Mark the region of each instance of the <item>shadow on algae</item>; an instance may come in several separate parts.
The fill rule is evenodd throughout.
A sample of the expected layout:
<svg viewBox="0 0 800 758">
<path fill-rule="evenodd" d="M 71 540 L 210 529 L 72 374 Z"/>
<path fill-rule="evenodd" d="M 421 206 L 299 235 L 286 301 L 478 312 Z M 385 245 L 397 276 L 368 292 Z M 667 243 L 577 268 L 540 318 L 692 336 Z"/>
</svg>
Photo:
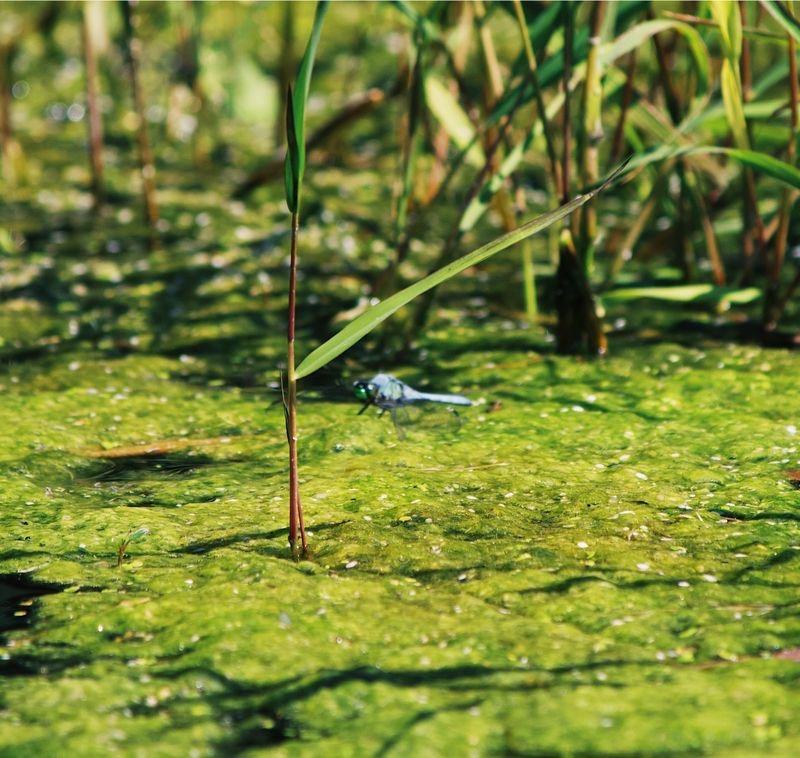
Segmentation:
<svg viewBox="0 0 800 758">
<path fill-rule="evenodd" d="M 0 305 L 0 467 L 2 471 L 0 755 L 203 754 L 270 751 L 290 755 L 797 754 L 800 750 L 800 508 L 789 470 L 800 467 L 797 356 L 654 325 L 645 310 L 626 314 L 634 325 L 613 339 L 609 360 L 589 362 L 555 356 L 543 337 L 497 314 L 484 285 L 466 278 L 443 292 L 441 312 L 417 351 L 397 364 L 370 341 L 308 382 L 300 406 L 302 486 L 313 553 L 306 563 L 287 560 L 284 426 L 274 376 L 283 350 L 286 218 L 278 201 L 252 210 L 223 203 L 198 213 L 186 194 L 165 203 L 164 248 L 148 252 L 144 231 L 108 217 L 101 233 L 85 219 L 40 230 L 32 206 L 16 208 L 31 252 L 2 258 L 3 301 Z M 352 307 L 375 264 L 358 254 L 335 268 L 326 252 L 361 234 L 354 220 L 327 229 L 312 217 L 303 262 L 302 336 L 305 349 L 330 332 L 335 314 Z M 465 393 L 477 403 L 454 424 L 448 414 L 425 413 L 399 439 L 387 418 L 358 413 L 349 383 L 387 369 L 420 389 Z M 144 526 L 150 531 L 116 568 L 116 548 L 125 536 Z M 147 445 L 119 458 L 105 451 Z"/>
</svg>

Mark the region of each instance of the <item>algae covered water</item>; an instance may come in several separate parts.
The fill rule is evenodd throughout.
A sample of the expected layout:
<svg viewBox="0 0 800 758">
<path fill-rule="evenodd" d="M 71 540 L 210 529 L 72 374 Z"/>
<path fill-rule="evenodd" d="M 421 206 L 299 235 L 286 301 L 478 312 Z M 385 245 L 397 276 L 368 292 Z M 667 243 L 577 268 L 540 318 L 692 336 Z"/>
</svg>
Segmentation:
<svg viewBox="0 0 800 758">
<path fill-rule="evenodd" d="M 0 742 L 8 754 L 148 753 L 154 743 L 170 755 L 270 748 L 293 754 L 529 754 L 554 752 L 792 751 L 796 743 L 799 543 L 797 495 L 789 472 L 800 465 L 796 356 L 744 345 L 620 342 L 614 356 L 599 362 L 554 356 L 541 340 L 524 329 L 450 327 L 425 340 L 425 363 L 391 367 L 410 382 L 461 391 L 476 402 L 457 427 L 433 414 L 408 427 L 403 441 L 377 412 L 357 416 L 358 402 L 326 398 L 323 381 L 301 403 L 301 476 L 313 557 L 297 564 L 288 558 L 283 419 L 260 363 L 273 357 L 269 330 L 255 330 L 235 296 L 247 274 L 206 267 L 205 297 L 162 330 L 141 333 L 138 346 L 119 346 L 120 337 L 59 335 L 64 319 L 30 299 L 6 302 L 2 318 L 21 327 L 7 345 L 0 400 L 4 494 L 0 572 L 60 587 L 31 605 L 32 624 L 4 635 Z M 136 324 L 157 306 L 142 277 L 139 256 L 109 285 L 95 272 L 84 297 L 111 286 L 123 319 Z M 117 543 L 141 526 L 151 531 L 116 568 Z M 192 252 L 169 261 L 176 282 L 194 275 Z M 55 256 L 66 289 L 85 279 L 67 259 Z M 220 343 L 235 339 L 252 359 L 222 361 Z"/>
<path fill-rule="evenodd" d="M 797 23 L 783 5 L 698 4 L 696 17 L 645 3 L 336 3 L 316 28 L 314 3 L 0 3 L 0 756 L 307 756 L 800 755 L 800 415 L 797 289 Z M 287 522 L 288 355 L 286 322 L 295 324 L 299 360 L 391 295 L 452 264 L 460 271 L 299 382 L 299 482 L 310 554 L 294 561 Z M 466 268 L 463 256 L 571 201 L 575 215 L 505 252 Z M 385 375 L 449 404 L 416 407 Z M 299 160 L 294 102 L 306 108 L 308 155 Z M 579 210 L 577 205 L 610 174 L 620 180 Z M 290 217 L 280 183 L 287 149 L 289 166 Z M 312 80 L 304 52 L 319 43 Z M 630 153 L 636 156 L 625 176 L 612 173 Z"/>
</svg>

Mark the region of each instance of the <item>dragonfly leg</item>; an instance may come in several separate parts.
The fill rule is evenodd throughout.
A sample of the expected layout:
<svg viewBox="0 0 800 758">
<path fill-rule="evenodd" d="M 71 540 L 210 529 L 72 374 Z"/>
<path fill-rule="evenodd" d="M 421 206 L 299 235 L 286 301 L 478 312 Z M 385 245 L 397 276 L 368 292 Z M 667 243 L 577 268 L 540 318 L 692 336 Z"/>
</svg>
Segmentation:
<svg viewBox="0 0 800 758">
<path fill-rule="evenodd" d="M 457 427 L 460 429 L 463 423 L 463 419 L 459 413 L 455 408 L 449 407 L 448 410 L 456 419 Z"/>
</svg>

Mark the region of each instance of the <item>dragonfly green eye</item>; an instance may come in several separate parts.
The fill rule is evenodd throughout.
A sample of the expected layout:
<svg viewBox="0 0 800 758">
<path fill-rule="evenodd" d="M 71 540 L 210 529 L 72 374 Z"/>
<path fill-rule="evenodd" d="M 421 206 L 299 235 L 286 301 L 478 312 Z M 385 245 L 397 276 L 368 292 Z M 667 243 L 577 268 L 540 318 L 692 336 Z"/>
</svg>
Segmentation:
<svg viewBox="0 0 800 758">
<path fill-rule="evenodd" d="M 357 399 L 365 401 L 369 399 L 369 393 L 366 385 L 360 383 L 355 385 L 354 389 L 354 393 Z"/>
</svg>

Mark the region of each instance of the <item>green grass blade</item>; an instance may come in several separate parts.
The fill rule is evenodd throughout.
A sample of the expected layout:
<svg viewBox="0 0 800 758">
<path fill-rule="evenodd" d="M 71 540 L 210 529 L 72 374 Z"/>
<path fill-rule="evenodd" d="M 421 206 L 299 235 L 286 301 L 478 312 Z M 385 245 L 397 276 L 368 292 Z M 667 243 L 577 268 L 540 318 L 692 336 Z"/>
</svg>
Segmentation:
<svg viewBox="0 0 800 758">
<path fill-rule="evenodd" d="M 751 150 L 713 146 L 665 146 L 635 157 L 627 165 L 625 169 L 626 173 L 641 167 L 682 156 L 690 156 L 694 154 L 722 154 L 734 159 L 743 165 L 800 190 L 800 170 L 792 165 L 765 153 Z"/>
<path fill-rule="evenodd" d="M 425 78 L 424 84 L 426 101 L 429 110 L 441 124 L 455 145 L 461 150 L 466 150 L 466 161 L 474 167 L 481 168 L 484 164 L 483 152 L 477 141 L 475 130 L 468 116 L 448 88 L 434 75 L 428 74 Z"/>
<path fill-rule="evenodd" d="M 786 4 L 777 0 L 761 0 L 761 4 L 765 7 L 777 22 L 782 26 L 785 31 L 795 39 L 800 44 L 800 24 L 787 7 Z"/>
<path fill-rule="evenodd" d="M 712 15 L 718 25 L 725 57 L 723 61 L 720 76 L 720 83 L 724 104 L 736 146 L 742 149 L 750 149 L 749 139 L 744 111 L 744 101 L 739 71 L 742 48 L 742 32 L 739 8 L 737 4 L 723 0 L 713 0 L 710 4 Z"/>
<path fill-rule="evenodd" d="M 320 0 L 317 5 L 311 34 L 297 73 L 294 92 L 287 100 L 287 141 L 288 145 L 285 172 L 287 206 L 292 213 L 299 212 L 300 194 L 305 166 L 305 112 L 316 51 L 320 37 L 325 14 L 327 10 L 328 0 Z"/>
<path fill-rule="evenodd" d="M 369 333 L 398 310 L 423 293 L 452 278 L 466 269 L 475 265 L 563 219 L 611 184 L 623 170 L 624 166 L 617 169 L 598 187 L 574 199 L 554 210 L 541 215 L 517 228 L 478 248 L 374 306 L 349 324 L 337 334 L 310 353 L 298 366 L 296 374 L 298 379 L 305 377 L 323 367 Z"/>
<path fill-rule="evenodd" d="M 710 294 L 714 290 L 714 286 L 710 284 L 697 284 L 693 285 L 636 287 L 625 287 L 605 293 L 602 297 L 603 301 L 609 303 L 618 303 L 643 299 L 649 299 L 669 302 L 688 303 Z"/>
<path fill-rule="evenodd" d="M 614 41 L 602 46 L 599 53 L 601 63 L 607 65 L 634 50 L 639 48 L 657 34 L 667 31 L 672 31 L 680 33 L 687 43 L 694 62 L 695 69 L 698 77 L 698 97 L 707 92 L 709 79 L 709 58 L 706 46 L 698 32 L 686 23 L 667 19 L 656 19 L 640 23 L 618 36 Z"/>
<path fill-rule="evenodd" d="M 800 189 L 800 171 L 792 165 L 765 153 L 735 148 L 710 147 L 705 149 L 709 152 L 722 153 L 759 172 L 769 176 L 797 189 Z"/>
<path fill-rule="evenodd" d="M 686 23 L 670 19 L 656 19 L 642 22 L 625 31 L 614 40 L 601 46 L 599 52 L 600 62 L 607 67 L 616 60 L 642 45 L 655 35 L 667 31 L 673 31 L 682 35 L 686 41 L 693 60 L 698 82 L 697 93 L 694 99 L 699 100 L 707 94 L 710 75 L 710 68 L 708 51 L 702 38 L 697 31 Z M 493 125 L 510 112 L 516 104 L 522 105 L 533 99 L 534 93 L 530 82 L 526 81 L 508 89 L 498 102 L 486 121 L 487 125 Z M 543 89 L 562 79 L 563 62 L 561 55 L 550 55 L 539 69 L 539 85 Z M 588 45 L 585 30 L 576 34 L 575 59 L 575 70 L 571 84 L 572 88 L 581 81 L 585 73 L 585 58 Z M 623 23 L 627 21 L 627 10 L 625 15 L 619 14 Z M 525 91 L 520 101 L 520 88 Z"/>
<path fill-rule="evenodd" d="M 719 309 L 727 309 L 734 305 L 746 305 L 756 301 L 762 296 L 761 290 L 755 287 L 739 288 L 715 286 L 711 284 L 694 284 L 692 285 L 672 285 L 641 287 L 625 287 L 607 292 L 602 297 L 603 302 L 607 304 L 617 304 L 640 300 L 650 300 L 685 304 L 689 303 L 706 302 Z"/>
</svg>

